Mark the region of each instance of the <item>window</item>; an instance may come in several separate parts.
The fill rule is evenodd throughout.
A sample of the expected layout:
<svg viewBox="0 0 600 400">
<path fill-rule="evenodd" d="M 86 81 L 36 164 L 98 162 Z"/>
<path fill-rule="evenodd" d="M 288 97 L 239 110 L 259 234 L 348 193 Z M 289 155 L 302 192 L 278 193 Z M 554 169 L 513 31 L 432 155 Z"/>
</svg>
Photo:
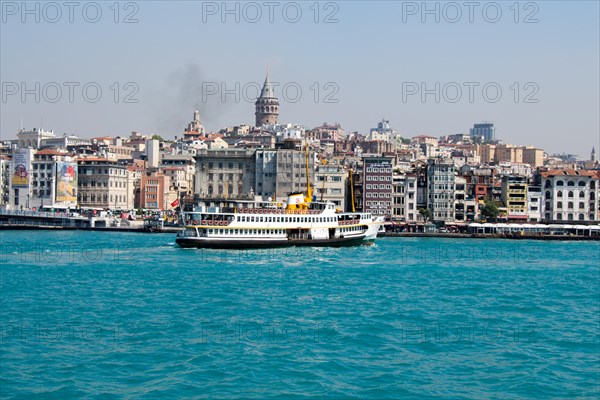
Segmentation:
<svg viewBox="0 0 600 400">
<path fill-rule="evenodd" d="M 557 197 L 562 198 L 563 196 L 562 191 L 558 191 L 557 193 Z"/>
<path fill-rule="evenodd" d="M 569 180 L 567 184 L 567 186 L 575 186 L 575 182 L 571 180 Z"/>
<path fill-rule="evenodd" d="M 573 191 L 569 191 L 568 193 L 568 197 L 571 198 L 575 197 L 574 196 L 574 195 Z"/>
<path fill-rule="evenodd" d="M 583 191 L 579 193 L 579 198 L 584 198 L 585 197 L 585 193 Z"/>
<path fill-rule="evenodd" d="M 564 182 L 562 180 L 558 180 L 557 182 L 556 180 L 556 186 L 564 186 Z"/>
</svg>

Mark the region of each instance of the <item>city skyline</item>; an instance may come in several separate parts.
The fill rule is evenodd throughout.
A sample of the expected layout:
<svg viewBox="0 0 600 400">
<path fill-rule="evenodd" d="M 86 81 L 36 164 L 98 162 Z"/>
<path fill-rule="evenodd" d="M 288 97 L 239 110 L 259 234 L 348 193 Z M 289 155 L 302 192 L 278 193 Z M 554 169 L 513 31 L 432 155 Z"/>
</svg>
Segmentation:
<svg viewBox="0 0 600 400">
<path fill-rule="evenodd" d="M 268 67 L 280 104 L 279 123 L 299 123 L 312 128 L 325 122 L 340 123 L 347 132 L 357 131 L 366 135 L 383 117 L 406 138 L 423 134 L 435 136 L 469 132 L 475 122 L 494 121 L 498 138 L 512 144 L 540 146 L 550 154 L 568 152 L 587 160 L 592 147 L 600 148 L 598 109 L 598 3 L 578 2 L 566 9 L 558 3 L 522 3 L 518 10 L 501 3 L 501 17 L 495 23 L 489 1 L 481 4 L 471 15 L 463 8 L 461 19 L 442 3 L 430 2 L 425 10 L 416 2 L 372 3 L 322 3 L 316 8 L 307 3 L 278 3 L 287 13 L 274 13 L 271 23 L 264 8 L 261 19 L 252 23 L 253 14 L 240 3 L 229 3 L 231 8 L 221 11 L 221 3 L 177 3 L 178 7 L 166 7 L 164 2 L 150 2 L 126 9 L 123 2 L 119 13 L 103 4 L 101 20 L 90 24 L 91 14 L 73 14 L 74 23 L 67 21 L 67 10 L 62 10 L 63 19 L 51 24 L 54 14 L 40 6 L 38 16 L 3 7 L 1 72 L 2 78 L 1 139 L 14 139 L 19 128 L 42 127 L 87 138 L 106 135 L 123 136 L 135 131 L 171 138 L 182 133 L 192 111 L 199 108 L 203 125 L 211 132 L 230 125 L 253 124 L 256 89 L 261 87 Z M 300 4 L 302 18 L 293 22 L 293 4 Z M 98 101 L 92 103 L 94 90 L 99 87 L 103 93 Z M 19 56 L 24 48 L 36 57 Z M 56 85 L 62 89 L 62 96 L 56 101 Z M 91 90 L 84 99 L 83 86 Z M 36 40 L 42 32 L 47 41 Z M 320 40 L 321 46 L 308 45 Z M 73 102 L 68 98 L 73 87 Z"/>
</svg>

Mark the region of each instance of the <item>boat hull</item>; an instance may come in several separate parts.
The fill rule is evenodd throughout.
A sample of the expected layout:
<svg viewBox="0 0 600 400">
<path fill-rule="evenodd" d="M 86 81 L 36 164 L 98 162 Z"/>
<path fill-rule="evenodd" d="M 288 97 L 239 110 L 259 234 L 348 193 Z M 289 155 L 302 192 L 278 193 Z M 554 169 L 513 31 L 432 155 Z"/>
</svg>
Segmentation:
<svg viewBox="0 0 600 400">
<path fill-rule="evenodd" d="M 212 239 L 184 237 L 178 237 L 175 242 L 181 247 L 188 248 L 236 249 L 274 248 L 299 246 L 304 247 L 341 247 L 365 245 L 373 244 L 374 239 L 368 239 L 364 237 L 335 238 L 333 239 L 296 239 L 292 240 L 286 239 L 263 239 L 256 239 L 252 240 L 242 239 Z"/>
</svg>

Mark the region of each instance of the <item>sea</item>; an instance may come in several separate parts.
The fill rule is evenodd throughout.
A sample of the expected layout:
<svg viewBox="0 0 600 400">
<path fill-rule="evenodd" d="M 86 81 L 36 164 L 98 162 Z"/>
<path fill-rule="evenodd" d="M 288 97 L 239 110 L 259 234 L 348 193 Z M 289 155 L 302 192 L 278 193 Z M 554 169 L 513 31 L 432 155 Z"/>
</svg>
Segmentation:
<svg viewBox="0 0 600 400">
<path fill-rule="evenodd" d="M 465 399 L 598 399 L 600 395 L 600 242 L 586 242 L 432 238 L 380 238 L 373 245 L 344 248 L 293 248 L 270 250 L 210 250 L 178 248 L 174 235 L 87 231 L 0 231 L 0 398 L 5 399 L 308 399 L 417 399 L 440 398 Z"/>
</svg>

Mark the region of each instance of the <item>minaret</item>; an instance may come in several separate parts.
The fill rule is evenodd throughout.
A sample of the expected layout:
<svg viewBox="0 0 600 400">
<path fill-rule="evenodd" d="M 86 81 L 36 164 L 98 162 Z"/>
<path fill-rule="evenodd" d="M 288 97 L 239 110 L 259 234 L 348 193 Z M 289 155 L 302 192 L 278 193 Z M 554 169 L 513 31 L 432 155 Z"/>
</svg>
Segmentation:
<svg viewBox="0 0 600 400">
<path fill-rule="evenodd" d="M 260 95 L 255 102 L 256 109 L 255 113 L 256 121 L 255 126 L 260 127 L 265 124 L 272 125 L 277 124 L 279 112 L 279 103 L 277 98 L 275 97 L 273 87 L 269 79 L 268 72 Z"/>
<path fill-rule="evenodd" d="M 593 147 L 591 152 L 591 156 L 590 160 L 593 162 L 596 162 L 597 161 L 595 147 Z"/>
</svg>

